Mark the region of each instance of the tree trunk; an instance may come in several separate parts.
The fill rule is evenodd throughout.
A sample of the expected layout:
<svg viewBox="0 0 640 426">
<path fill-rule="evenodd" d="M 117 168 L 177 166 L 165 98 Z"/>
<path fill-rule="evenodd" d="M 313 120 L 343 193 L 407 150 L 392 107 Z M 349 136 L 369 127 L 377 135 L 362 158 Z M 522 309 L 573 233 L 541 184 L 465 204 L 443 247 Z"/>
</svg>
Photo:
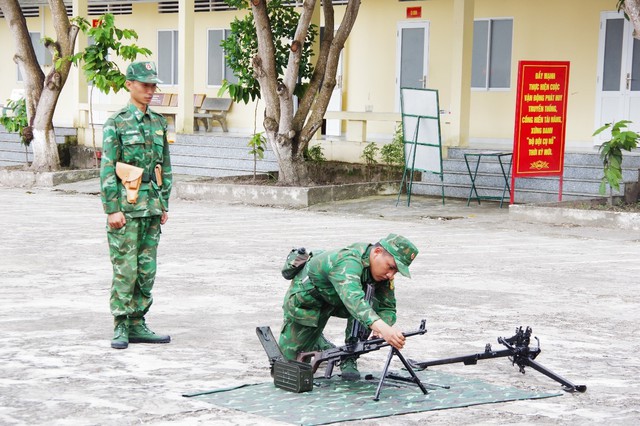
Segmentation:
<svg viewBox="0 0 640 426">
<path fill-rule="evenodd" d="M 308 167 L 303 154 L 313 136 L 320 128 L 334 87 L 339 57 L 345 42 L 353 27 L 362 0 L 349 0 L 342 22 L 334 39 L 334 12 L 332 1 L 323 1 L 323 8 L 325 27 L 325 39 L 322 43 L 313 76 L 296 112 L 293 103 L 293 94 L 298 77 L 298 69 L 301 52 L 315 6 L 317 0 L 305 0 L 294 38 L 291 42 L 288 65 L 283 76 L 276 75 L 274 48 L 271 28 L 266 8 L 267 0 L 252 0 L 251 5 L 257 32 L 258 52 L 252 61 L 255 75 L 261 87 L 261 96 L 266 105 L 264 125 L 266 136 L 276 156 L 280 169 L 279 182 L 286 185 L 306 185 L 311 183 Z"/>
<path fill-rule="evenodd" d="M 633 37 L 640 40 L 640 0 L 625 0 L 622 10 L 626 13 L 628 17 L 634 28 Z"/>
<path fill-rule="evenodd" d="M 45 78 L 36 57 L 31 41 L 25 19 L 17 0 L 0 0 L 0 6 L 8 23 L 11 32 L 14 36 L 15 50 L 14 60 L 18 65 L 25 81 L 25 92 L 28 121 L 32 131 L 33 137 L 31 144 L 35 156 L 31 168 L 36 171 L 50 171 L 60 169 L 60 163 L 52 121 L 56 105 L 61 91 L 68 77 L 71 66 L 69 61 L 62 61 L 58 69 L 54 66 Z M 45 47 L 51 51 L 54 63 L 60 58 L 66 58 L 72 54 L 78 30 L 76 26 L 70 25 L 63 0 L 49 0 L 57 41 L 46 43 Z"/>
</svg>

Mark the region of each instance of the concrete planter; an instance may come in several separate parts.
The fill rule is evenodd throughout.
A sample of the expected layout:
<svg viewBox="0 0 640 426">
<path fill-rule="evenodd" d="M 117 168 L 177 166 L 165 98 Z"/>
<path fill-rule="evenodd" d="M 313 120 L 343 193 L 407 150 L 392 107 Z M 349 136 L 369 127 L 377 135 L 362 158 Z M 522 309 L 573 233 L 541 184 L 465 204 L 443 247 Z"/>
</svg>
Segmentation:
<svg viewBox="0 0 640 426">
<path fill-rule="evenodd" d="M 253 205 L 266 206 L 274 206 L 292 208 L 304 208 L 315 204 L 359 198 L 375 195 L 390 195 L 397 194 L 399 187 L 399 181 L 360 183 L 306 187 L 287 187 L 283 186 L 209 182 L 201 180 L 193 180 L 189 181 L 175 181 L 174 192 L 178 198 L 193 200 L 209 200 L 225 202 L 234 202 Z"/>
<path fill-rule="evenodd" d="M 52 187 L 63 184 L 95 178 L 99 176 L 99 169 L 64 170 L 52 172 L 36 172 L 24 169 L 24 166 L 0 167 L 0 185 L 3 186 L 27 188 L 38 187 Z"/>
</svg>

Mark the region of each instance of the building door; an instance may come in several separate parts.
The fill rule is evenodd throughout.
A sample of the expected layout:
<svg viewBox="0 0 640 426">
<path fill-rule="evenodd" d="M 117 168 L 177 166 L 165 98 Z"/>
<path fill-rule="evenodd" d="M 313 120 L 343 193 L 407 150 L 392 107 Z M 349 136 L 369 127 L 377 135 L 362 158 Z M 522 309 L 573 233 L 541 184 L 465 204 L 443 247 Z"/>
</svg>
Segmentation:
<svg viewBox="0 0 640 426">
<path fill-rule="evenodd" d="M 636 131 L 640 131 L 640 41 L 632 38 L 633 27 L 621 14 L 613 12 L 602 12 L 600 26 L 596 99 L 596 121 L 594 130 L 605 124 L 623 120 L 634 121 L 630 128 Z M 594 143 L 599 144 L 610 136 L 602 134 Z"/>
<path fill-rule="evenodd" d="M 404 87 L 409 88 L 427 88 L 428 74 L 428 69 L 429 21 L 403 21 L 398 23 L 397 38 L 397 45 L 398 59 L 396 69 L 396 111 L 400 111 L 400 88 Z"/>
</svg>

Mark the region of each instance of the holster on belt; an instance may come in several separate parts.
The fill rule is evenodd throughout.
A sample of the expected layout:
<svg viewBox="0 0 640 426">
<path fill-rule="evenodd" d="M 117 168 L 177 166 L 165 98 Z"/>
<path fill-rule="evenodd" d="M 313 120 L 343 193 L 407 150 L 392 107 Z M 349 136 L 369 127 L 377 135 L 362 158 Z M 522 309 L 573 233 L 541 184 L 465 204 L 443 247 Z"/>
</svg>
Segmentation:
<svg viewBox="0 0 640 426">
<path fill-rule="evenodd" d="M 130 203 L 135 204 L 137 201 L 139 191 L 142 180 L 144 169 L 121 162 L 116 162 L 116 174 L 120 179 L 127 192 L 127 201 Z"/>
<path fill-rule="evenodd" d="M 156 164 L 155 168 L 154 169 L 156 179 L 156 183 L 158 187 L 161 187 L 162 185 L 162 167 L 160 164 Z"/>
</svg>

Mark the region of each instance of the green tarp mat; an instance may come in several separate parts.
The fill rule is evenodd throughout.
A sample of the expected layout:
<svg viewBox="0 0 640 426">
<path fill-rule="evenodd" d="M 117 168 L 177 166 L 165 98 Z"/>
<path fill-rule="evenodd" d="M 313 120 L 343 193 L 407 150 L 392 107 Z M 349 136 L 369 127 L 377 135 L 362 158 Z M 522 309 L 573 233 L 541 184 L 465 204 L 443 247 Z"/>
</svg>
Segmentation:
<svg viewBox="0 0 640 426">
<path fill-rule="evenodd" d="M 425 396 L 415 384 L 386 379 L 378 401 L 373 400 L 379 380 L 379 375 L 374 375 L 373 379 L 354 382 L 342 381 L 337 375 L 329 379 L 315 378 L 313 391 L 302 393 L 292 393 L 275 387 L 272 382 L 239 386 L 234 388 L 187 394 L 183 396 L 197 398 L 218 406 L 230 408 L 284 422 L 303 425 L 317 425 L 345 421 L 383 417 L 411 413 L 517 400 L 546 398 L 560 395 L 560 393 L 541 393 L 523 390 L 507 386 L 498 386 L 482 381 L 430 370 L 426 370 L 417 373 L 429 393 Z"/>
</svg>

